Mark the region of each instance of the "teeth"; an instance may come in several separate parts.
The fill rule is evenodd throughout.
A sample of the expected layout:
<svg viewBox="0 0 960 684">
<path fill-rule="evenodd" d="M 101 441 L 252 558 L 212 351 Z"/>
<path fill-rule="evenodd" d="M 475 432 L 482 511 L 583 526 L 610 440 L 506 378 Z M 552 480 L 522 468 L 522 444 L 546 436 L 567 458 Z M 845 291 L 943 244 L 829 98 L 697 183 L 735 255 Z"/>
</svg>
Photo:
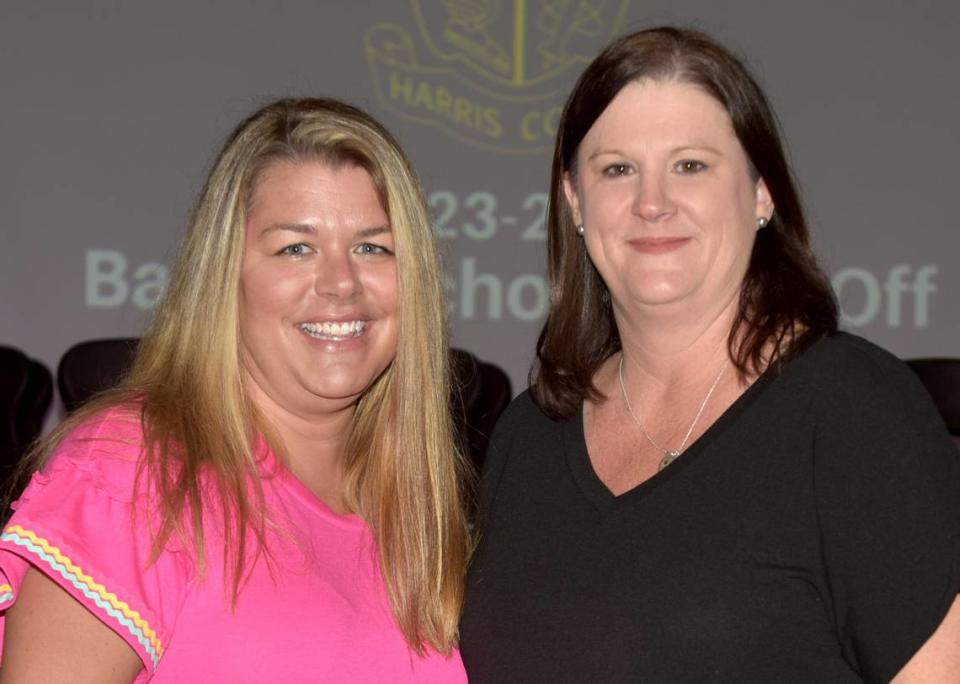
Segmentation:
<svg viewBox="0 0 960 684">
<path fill-rule="evenodd" d="M 356 337 L 362 334 L 367 321 L 356 320 L 358 321 L 343 322 L 339 323 L 334 322 L 312 323 L 305 323 L 300 326 L 302 330 L 311 336 L 317 338 L 339 338 Z"/>
</svg>

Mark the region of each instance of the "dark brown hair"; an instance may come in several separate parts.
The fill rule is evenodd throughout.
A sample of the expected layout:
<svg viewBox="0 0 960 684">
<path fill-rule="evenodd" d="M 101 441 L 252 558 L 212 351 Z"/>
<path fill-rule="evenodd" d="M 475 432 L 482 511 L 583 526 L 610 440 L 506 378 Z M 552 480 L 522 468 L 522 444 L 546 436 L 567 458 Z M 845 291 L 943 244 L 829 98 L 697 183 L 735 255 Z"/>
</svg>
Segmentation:
<svg viewBox="0 0 960 684">
<path fill-rule="evenodd" d="M 800 201 L 786 157 L 776 119 L 760 87 L 738 59 L 707 35 L 693 30 L 664 27 L 632 33 L 613 42 L 584 70 L 567 101 L 558 130 L 552 169 L 548 248 L 550 310 L 537 344 L 538 362 L 532 372 L 534 396 L 546 414 L 559 419 L 574 415 L 585 398 L 602 399 L 592 380 L 601 363 L 621 348 L 608 289 L 591 263 L 582 241 L 576 234 L 573 217 L 563 191 L 563 179 L 568 172 L 574 179 L 579 145 L 596 120 L 625 85 L 641 79 L 670 80 L 696 85 L 724 106 L 756 177 L 764 180 L 776 209 L 768 225 L 758 232 L 742 287 L 736 316 L 728 338 L 729 354 L 742 377 L 757 373 L 837 329 L 837 305 L 828 279 L 817 265 Z"/>
</svg>

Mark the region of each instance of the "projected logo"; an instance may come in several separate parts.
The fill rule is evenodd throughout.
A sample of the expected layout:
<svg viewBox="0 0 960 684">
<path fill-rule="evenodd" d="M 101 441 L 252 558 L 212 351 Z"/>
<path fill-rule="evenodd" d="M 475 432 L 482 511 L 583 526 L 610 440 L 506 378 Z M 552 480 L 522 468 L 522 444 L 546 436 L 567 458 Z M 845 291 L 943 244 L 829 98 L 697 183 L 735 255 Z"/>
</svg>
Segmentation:
<svg viewBox="0 0 960 684">
<path fill-rule="evenodd" d="M 392 24 L 378 24 L 365 34 L 366 50 L 376 91 L 384 106 L 407 118 L 436 127 L 466 142 L 505 153 L 539 153 L 550 149 L 559 119 L 563 100 L 578 72 L 620 28 L 630 0 L 410 0 L 413 28 Z"/>
</svg>

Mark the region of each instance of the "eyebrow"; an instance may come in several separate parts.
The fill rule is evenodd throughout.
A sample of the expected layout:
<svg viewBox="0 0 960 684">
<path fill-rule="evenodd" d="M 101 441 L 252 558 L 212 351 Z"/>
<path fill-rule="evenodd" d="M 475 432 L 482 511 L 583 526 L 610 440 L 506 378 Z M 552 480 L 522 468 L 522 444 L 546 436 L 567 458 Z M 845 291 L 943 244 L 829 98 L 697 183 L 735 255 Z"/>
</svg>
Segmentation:
<svg viewBox="0 0 960 684">
<path fill-rule="evenodd" d="M 354 237 L 361 237 L 363 238 L 372 237 L 386 233 L 391 233 L 392 229 L 388 226 L 375 226 L 358 230 Z"/>
<path fill-rule="evenodd" d="M 720 157 L 724 154 L 721 151 L 707 144 L 692 144 L 688 145 L 682 145 L 669 151 L 674 154 L 686 151 L 705 151 Z"/>
<path fill-rule="evenodd" d="M 680 153 L 688 151 L 704 151 L 719 156 L 723 156 L 721 151 L 707 144 L 691 143 L 693 144 L 685 144 L 672 148 L 668 151 L 671 156 Z M 617 148 L 605 149 L 598 150 L 587 157 L 588 162 L 603 155 L 608 155 L 628 157 L 630 155 L 626 152 Z"/>
<path fill-rule="evenodd" d="M 273 232 L 282 231 L 287 231 L 302 234 L 316 234 L 316 228 L 309 224 L 287 223 L 275 223 L 262 230 L 257 239 L 262 239 Z"/>
<path fill-rule="evenodd" d="M 621 156 L 626 156 L 621 150 L 617 149 L 602 149 L 595 151 L 587 157 L 587 161 L 591 161 L 596 158 L 602 156 L 606 155 Z"/>
<path fill-rule="evenodd" d="M 298 223 L 275 223 L 262 230 L 257 239 L 262 239 L 271 233 L 278 231 L 286 231 L 299 234 L 312 235 L 316 235 L 318 231 L 314 225 Z M 373 226 L 358 230 L 353 237 L 367 238 L 391 232 L 390 226 Z"/>
</svg>

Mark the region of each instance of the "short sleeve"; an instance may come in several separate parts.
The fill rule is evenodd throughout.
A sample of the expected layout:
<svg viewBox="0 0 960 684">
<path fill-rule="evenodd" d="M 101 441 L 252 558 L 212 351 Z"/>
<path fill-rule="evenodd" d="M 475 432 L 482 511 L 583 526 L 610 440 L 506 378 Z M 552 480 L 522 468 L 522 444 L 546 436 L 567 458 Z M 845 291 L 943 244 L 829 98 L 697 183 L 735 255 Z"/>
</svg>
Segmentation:
<svg viewBox="0 0 960 684">
<path fill-rule="evenodd" d="M 936 630 L 960 590 L 960 454 L 952 444 L 925 391 L 905 365 L 864 341 L 821 373 L 814 452 L 814 473 L 824 561 L 833 604 L 833 615 L 845 657 L 867 681 L 890 681 Z"/>
<path fill-rule="evenodd" d="M 142 659 L 148 677 L 157 669 L 183 594 L 189 566 L 177 552 L 167 552 L 150 564 L 152 520 L 147 517 L 146 506 L 134 506 L 134 485 L 142 438 L 138 418 L 113 412 L 83 424 L 64 440 L 42 472 L 35 473 L 0 536 L 0 635 L 2 639 L 5 612 L 14 602 L 28 568 L 32 567 L 54 581 L 126 641 Z"/>
</svg>

